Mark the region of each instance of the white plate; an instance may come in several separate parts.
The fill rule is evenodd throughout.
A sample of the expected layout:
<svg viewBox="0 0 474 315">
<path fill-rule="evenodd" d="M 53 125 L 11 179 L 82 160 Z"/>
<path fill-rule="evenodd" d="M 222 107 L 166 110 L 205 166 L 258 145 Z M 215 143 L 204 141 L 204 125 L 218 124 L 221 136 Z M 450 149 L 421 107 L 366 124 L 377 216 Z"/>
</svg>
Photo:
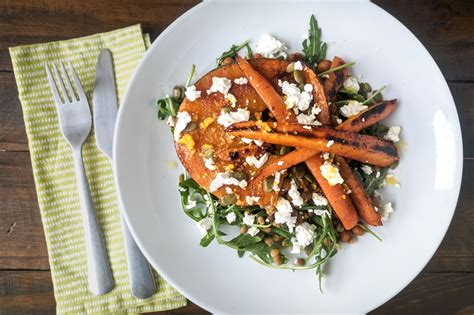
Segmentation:
<svg viewBox="0 0 474 315">
<path fill-rule="evenodd" d="M 125 207 L 127 219 L 139 245 L 155 269 L 189 299 L 211 312 L 234 313 L 344 312 L 355 313 L 367 312 L 386 302 L 408 284 L 422 269 L 433 255 L 445 234 L 452 217 L 459 193 L 462 169 L 462 141 L 456 109 L 448 87 L 438 67 L 421 43 L 397 20 L 371 2 L 285 2 L 223 2 L 203 2 L 179 18 L 156 39 L 135 73 L 119 113 L 114 152 L 119 191 Z M 402 153 L 400 165 L 395 173 L 401 184 L 401 189 L 391 188 L 386 193 L 386 200 L 394 203 L 395 211 L 386 225 L 375 230 L 385 240 L 381 243 L 369 236 L 361 238 L 355 245 L 344 246 L 325 269 L 324 294 L 319 293 L 317 280 L 313 271 L 296 272 L 267 269 L 248 259 L 239 259 L 233 249 L 213 244 L 208 248 L 199 247 L 200 235 L 193 222 L 184 215 L 180 207 L 177 189 L 177 178 L 181 170 L 168 167 L 169 161 L 178 161 L 172 143 L 172 137 L 165 123 L 157 120 L 154 105 L 156 100 L 169 93 L 174 84 L 185 82 L 191 64 L 197 64 L 200 76 L 214 67 L 216 57 L 233 44 L 250 38 L 254 44 L 262 33 L 270 33 L 287 43 L 292 51 L 300 51 L 302 38 L 307 31 L 311 12 L 316 15 L 323 32 L 323 39 L 329 43 L 328 56 L 339 55 L 347 61 L 357 61 L 352 71 L 376 87 L 388 84 L 384 97 L 400 99 L 399 106 L 388 122 L 403 125 L 402 139 L 408 143 L 408 149 Z"/>
</svg>

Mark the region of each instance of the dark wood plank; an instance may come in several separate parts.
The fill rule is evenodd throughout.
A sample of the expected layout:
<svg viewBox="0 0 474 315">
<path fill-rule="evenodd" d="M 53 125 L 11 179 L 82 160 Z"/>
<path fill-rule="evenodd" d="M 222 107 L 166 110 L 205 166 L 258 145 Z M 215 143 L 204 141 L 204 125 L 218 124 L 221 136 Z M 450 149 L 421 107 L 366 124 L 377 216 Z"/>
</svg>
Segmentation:
<svg viewBox="0 0 474 315">
<path fill-rule="evenodd" d="M 394 16 L 413 32 L 418 39 L 423 43 L 440 67 L 443 73 L 448 80 L 474 80 L 474 22 L 474 6 L 471 0 L 460 0 L 456 1 L 442 0 L 430 0 L 418 1 L 404 0 L 400 1 L 384 0 L 375 0 L 374 2 Z"/>
<path fill-rule="evenodd" d="M 53 293 L 53 287 L 50 273 L 47 271 L 0 271 L 0 315 L 40 314 L 54 314 L 56 306 Z"/>
<path fill-rule="evenodd" d="M 0 256 L 0 269 L 49 269 L 48 259 L 43 231 L 34 186 L 31 165 L 28 152 L 0 152 Z"/>
<path fill-rule="evenodd" d="M 377 309 L 369 314 L 433 314 L 473 314 L 474 310 L 474 273 L 429 273 L 419 275 L 410 285 L 395 297 Z"/>
<path fill-rule="evenodd" d="M 8 52 L 8 47 L 73 38 L 112 30 L 135 24 L 141 23 L 145 32 L 150 32 L 153 39 L 178 17 L 201 1 L 195 0 L 148 1 L 139 3 L 133 0 L 119 1 L 121 2 L 88 0 L 82 1 L 36 1 L 32 0 L 26 1 L 7 0 L 0 2 L 0 70 L 13 70 Z"/>
<path fill-rule="evenodd" d="M 474 98 L 474 83 L 450 83 L 449 86 L 455 102 L 461 126 L 461 130 L 463 139 L 463 149 L 464 157 L 474 158 L 474 107 L 472 101 Z"/>
</svg>

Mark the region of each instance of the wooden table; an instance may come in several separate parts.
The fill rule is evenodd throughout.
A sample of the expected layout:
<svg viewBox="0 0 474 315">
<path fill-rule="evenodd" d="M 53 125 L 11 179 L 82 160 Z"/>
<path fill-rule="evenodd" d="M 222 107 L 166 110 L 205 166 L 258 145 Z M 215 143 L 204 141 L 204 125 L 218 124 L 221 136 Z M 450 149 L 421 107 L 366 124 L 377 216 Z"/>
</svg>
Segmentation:
<svg viewBox="0 0 474 315">
<path fill-rule="evenodd" d="M 87 0 L 75 1 L 47 0 L 37 1 L 0 0 L 0 314 L 52 313 L 56 310 L 44 236 L 37 202 L 21 108 L 18 98 L 8 47 L 66 39 L 107 31 L 138 23 L 155 38 L 175 19 L 198 2 L 191 0 L 178 0 L 162 2 L 125 0 L 120 2 Z M 471 0 L 462 1 L 420 0 L 416 1 L 376 0 L 378 4 L 399 19 L 422 41 L 443 71 L 455 100 L 460 118 L 464 141 L 464 168 L 462 190 L 452 223 L 444 240 L 434 256 L 418 277 L 393 299 L 372 313 L 474 314 L 474 95 L 474 4 Z M 196 314 L 206 312 L 191 304 L 186 307 L 169 313 Z M 399 259 L 411 259 L 399 253 Z"/>
</svg>

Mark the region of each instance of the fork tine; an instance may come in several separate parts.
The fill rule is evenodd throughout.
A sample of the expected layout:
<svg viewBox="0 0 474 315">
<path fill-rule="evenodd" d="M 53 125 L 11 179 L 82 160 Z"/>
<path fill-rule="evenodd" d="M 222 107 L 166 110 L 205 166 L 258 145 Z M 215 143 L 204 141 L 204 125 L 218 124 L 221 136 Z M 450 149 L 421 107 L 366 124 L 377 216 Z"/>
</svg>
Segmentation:
<svg viewBox="0 0 474 315">
<path fill-rule="evenodd" d="M 70 79 L 63 62 L 61 62 L 61 73 L 62 73 L 64 78 L 65 78 L 66 85 L 70 95 L 72 101 L 77 100 L 77 98 L 74 90 L 71 83 Z"/>
<path fill-rule="evenodd" d="M 56 85 L 49 67 L 47 63 L 45 66 L 45 71 L 46 69 L 47 76 L 51 90 L 52 93 L 54 97 L 56 105 L 57 104 L 63 104 L 63 102 L 61 98 Z"/>
<path fill-rule="evenodd" d="M 76 87 L 79 98 L 79 100 L 84 99 L 82 100 L 87 100 L 87 99 L 80 81 L 71 62 L 69 62 L 69 68 L 75 82 Z"/>
<path fill-rule="evenodd" d="M 63 95 L 64 103 L 70 102 L 70 100 L 67 93 L 62 77 L 60 75 L 56 65 L 54 64 L 53 63 L 53 67 L 58 83 L 59 81 L 59 86 Z"/>
</svg>

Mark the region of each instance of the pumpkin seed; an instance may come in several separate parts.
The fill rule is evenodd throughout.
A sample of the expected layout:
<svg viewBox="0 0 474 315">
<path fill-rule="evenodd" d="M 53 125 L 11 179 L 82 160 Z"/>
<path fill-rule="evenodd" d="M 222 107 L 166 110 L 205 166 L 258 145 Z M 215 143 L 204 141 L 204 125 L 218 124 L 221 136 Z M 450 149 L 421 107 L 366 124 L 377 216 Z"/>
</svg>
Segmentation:
<svg viewBox="0 0 474 315">
<path fill-rule="evenodd" d="M 193 130 L 197 128 L 197 124 L 194 122 L 190 122 L 183 131 L 186 132 L 192 131 Z"/>
<path fill-rule="evenodd" d="M 175 86 L 173 90 L 173 98 L 177 100 L 182 100 L 180 99 L 184 97 L 184 89 L 182 87 L 176 86 Z"/>
<path fill-rule="evenodd" d="M 290 152 L 291 152 L 292 148 L 287 146 L 282 146 L 279 151 L 280 156 L 281 155 L 284 155 Z"/>
<path fill-rule="evenodd" d="M 184 174 L 180 174 L 178 178 L 178 182 L 180 183 L 184 181 Z"/>
<path fill-rule="evenodd" d="M 236 203 L 237 199 L 237 196 L 233 194 L 231 194 L 223 196 L 221 203 L 225 206 L 228 206 Z"/>
<path fill-rule="evenodd" d="M 298 165 L 294 167 L 293 166 L 292 170 L 295 176 L 299 179 L 300 179 L 305 175 L 306 171 L 304 166 L 302 165 Z"/>
<path fill-rule="evenodd" d="M 367 93 L 372 91 L 372 88 L 369 83 L 361 83 L 360 87 L 362 91 Z"/>
<path fill-rule="evenodd" d="M 238 180 L 245 180 L 246 178 L 246 174 L 244 172 L 240 171 L 233 171 L 232 173 L 232 177 L 236 178 Z"/>
<path fill-rule="evenodd" d="M 288 64 L 286 71 L 287 73 L 291 73 L 294 72 L 294 67 L 295 63 L 293 62 L 292 62 Z"/>
<path fill-rule="evenodd" d="M 268 176 L 264 181 L 264 190 L 267 192 L 271 192 L 273 189 L 274 180 L 275 180 L 274 176 Z"/>
<path fill-rule="evenodd" d="M 208 159 L 212 157 L 214 152 L 214 150 L 209 148 L 207 150 L 206 148 L 204 152 L 203 153 L 203 157 L 206 159 Z"/>
<path fill-rule="evenodd" d="M 298 70 L 295 70 L 293 73 L 294 78 L 296 82 L 300 84 L 304 84 L 304 78 L 302 72 Z"/>
<path fill-rule="evenodd" d="M 383 98 L 382 93 L 378 93 L 374 98 L 375 99 L 373 99 L 375 103 L 378 103 L 383 101 Z"/>
<path fill-rule="evenodd" d="M 224 113 L 229 113 L 231 110 L 231 108 L 229 107 L 224 107 L 220 110 Z"/>
</svg>

